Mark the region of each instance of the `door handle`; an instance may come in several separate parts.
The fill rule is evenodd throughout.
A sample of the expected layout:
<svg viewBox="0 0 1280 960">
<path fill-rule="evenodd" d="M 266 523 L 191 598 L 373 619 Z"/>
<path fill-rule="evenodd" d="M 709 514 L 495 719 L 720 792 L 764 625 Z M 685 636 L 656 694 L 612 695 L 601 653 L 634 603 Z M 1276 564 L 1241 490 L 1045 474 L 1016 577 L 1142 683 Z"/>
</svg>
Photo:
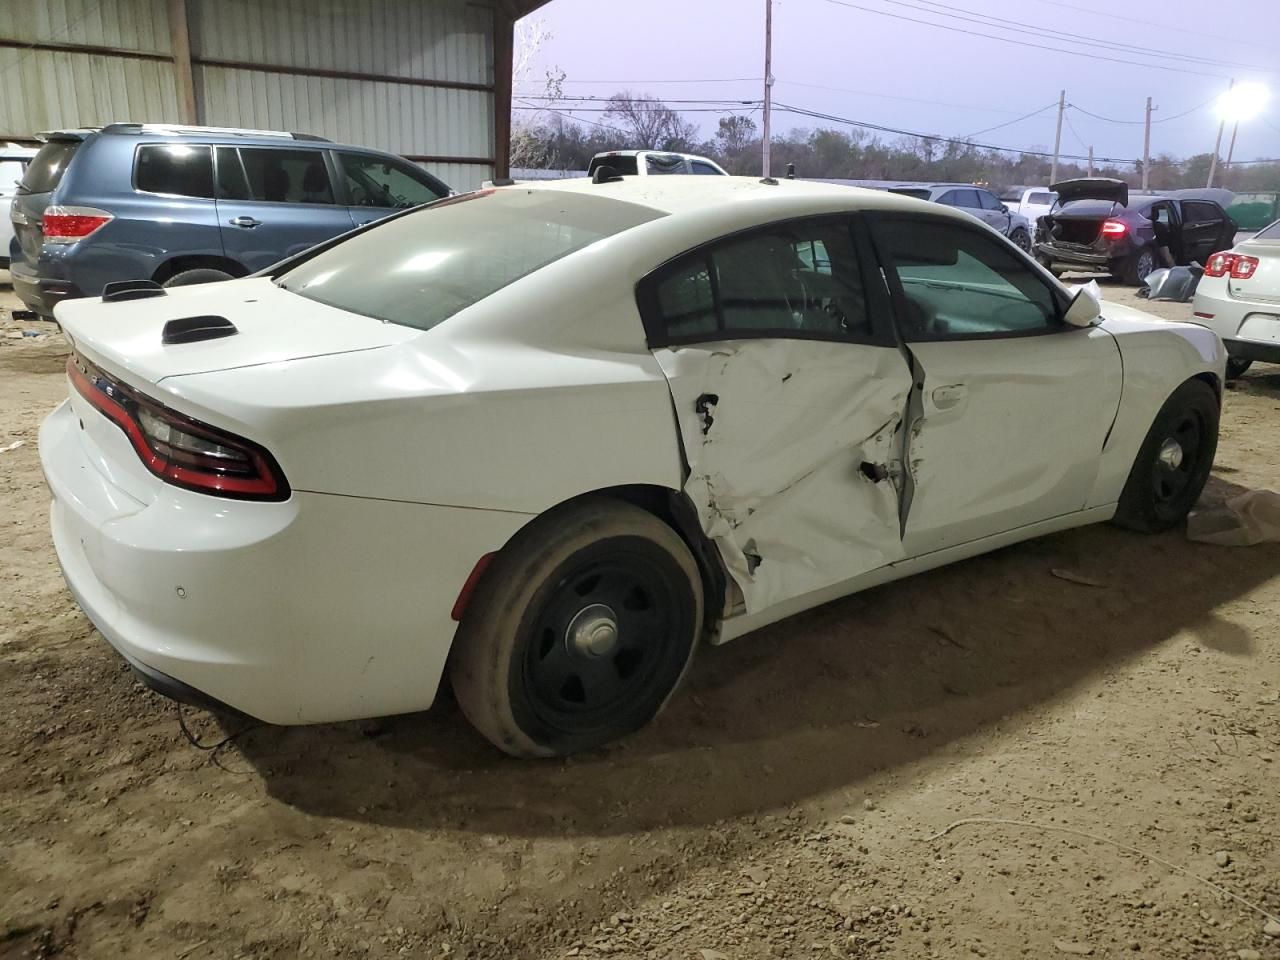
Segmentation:
<svg viewBox="0 0 1280 960">
<path fill-rule="evenodd" d="M 968 390 L 967 386 L 962 384 L 939 386 L 932 391 L 931 397 L 935 408 L 941 411 L 956 407 L 966 398 Z"/>
<path fill-rule="evenodd" d="M 260 226 L 262 222 L 250 216 L 239 216 L 227 221 L 232 225 L 243 228 L 250 229 Z"/>
</svg>

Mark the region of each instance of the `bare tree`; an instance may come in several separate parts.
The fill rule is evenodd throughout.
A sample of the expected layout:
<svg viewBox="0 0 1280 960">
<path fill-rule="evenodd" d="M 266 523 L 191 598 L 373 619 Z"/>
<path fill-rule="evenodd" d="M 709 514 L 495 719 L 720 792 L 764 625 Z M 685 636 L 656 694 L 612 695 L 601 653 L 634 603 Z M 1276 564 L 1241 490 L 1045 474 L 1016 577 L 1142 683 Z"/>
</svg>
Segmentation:
<svg viewBox="0 0 1280 960">
<path fill-rule="evenodd" d="M 610 96 L 604 117 L 620 125 L 631 141 L 631 146 L 638 149 L 681 149 L 691 144 L 697 133 L 696 126 L 683 120 L 680 115 L 658 99 L 646 94 L 636 95 L 627 90 Z"/>
</svg>

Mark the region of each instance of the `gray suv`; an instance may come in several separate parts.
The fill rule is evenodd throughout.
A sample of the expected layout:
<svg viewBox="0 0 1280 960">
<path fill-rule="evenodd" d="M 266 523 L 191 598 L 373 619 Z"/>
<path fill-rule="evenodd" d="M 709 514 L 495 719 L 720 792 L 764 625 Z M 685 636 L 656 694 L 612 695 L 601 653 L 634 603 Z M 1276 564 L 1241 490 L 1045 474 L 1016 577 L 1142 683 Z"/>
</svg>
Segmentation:
<svg viewBox="0 0 1280 960">
<path fill-rule="evenodd" d="M 955 207 L 978 218 L 1009 239 L 1022 249 L 1029 252 L 1032 246 L 1032 232 L 1029 220 L 1021 215 L 1013 212 L 992 192 L 972 184 L 948 183 L 928 184 L 904 183 L 886 188 L 891 192 L 927 200 Z"/>
<path fill-rule="evenodd" d="M 44 144 L 30 164 L 12 202 L 11 277 L 16 294 L 37 314 L 50 318 L 58 301 L 100 294 L 105 283 L 123 280 L 149 280 L 166 285 L 208 282 L 247 275 L 318 243 L 396 211 L 450 195 L 449 187 L 404 158 L 364 148 L 341 145 L 310 135 L 212 128 L 115 124 L 99 129 L 68 130 L 40 135 Z"/>
</svg>

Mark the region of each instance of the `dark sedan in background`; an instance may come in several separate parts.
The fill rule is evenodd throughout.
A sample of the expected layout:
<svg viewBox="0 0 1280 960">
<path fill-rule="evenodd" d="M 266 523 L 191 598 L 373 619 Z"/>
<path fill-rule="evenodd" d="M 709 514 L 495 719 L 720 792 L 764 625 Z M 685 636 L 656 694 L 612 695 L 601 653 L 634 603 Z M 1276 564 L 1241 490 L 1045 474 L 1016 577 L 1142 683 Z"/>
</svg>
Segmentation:
<svg viewBox="0 0 1280 960">
<path fill-rule="evenodd" d="M 1057 275 L 1066 272 L 1106 272 L 1127 283 L 1141 284 L 1154 269 L 1166 266 L 1204 264 L 1212 254 L 1232 247 L 1238 226 L 1218 203 L 1208 199 L 1148 195 L 1130 196 L 1128 184 L 1116 179 L 1088 178 L 1057 183 L 1050 187 L 1060 197 L 1052 210 L 1039 221 L 1034 251 L 1038 260 Z"/>
</svg>

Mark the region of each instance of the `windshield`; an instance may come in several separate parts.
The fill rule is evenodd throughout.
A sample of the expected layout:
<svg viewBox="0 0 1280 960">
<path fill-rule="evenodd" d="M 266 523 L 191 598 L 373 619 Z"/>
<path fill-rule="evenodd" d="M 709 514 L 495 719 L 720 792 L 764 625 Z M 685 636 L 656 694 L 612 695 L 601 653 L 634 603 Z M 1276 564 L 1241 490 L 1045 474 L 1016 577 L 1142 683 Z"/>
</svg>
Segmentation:
<svg viewBox="0 0 1280 960">
<path fill-rule="evenodd" d="M 286 290 L 334 307 L 389 322 L 427 330 L 518 279 L 595 242 L 663 216 L 661 211 L 612 199 L 560 191 L 504 189 L 478 192 L 442 201 L 360 233 L 317 254 L 280 276 L 276 282 Z"/>
<path fill-rule="evenodd" d="M 1275 240 L 1280 240 L 1280 221 L 1276 221 L 1256 234 L 1254 239 Z"/>
</svg>

